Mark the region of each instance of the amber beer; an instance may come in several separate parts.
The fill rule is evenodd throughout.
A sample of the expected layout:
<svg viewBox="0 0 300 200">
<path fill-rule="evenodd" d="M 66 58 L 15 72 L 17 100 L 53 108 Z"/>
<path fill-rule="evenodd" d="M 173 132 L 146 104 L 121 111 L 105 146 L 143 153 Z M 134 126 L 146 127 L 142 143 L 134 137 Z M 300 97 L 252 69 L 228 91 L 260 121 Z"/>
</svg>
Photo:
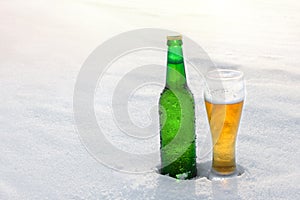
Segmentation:
<svg viewBox="0 0 300 200">
<path fill-rule="evenodd" d="M 239 124 L 243 105 L 243 101 L 233 103 L 223 104 L 215 104 L 205 100 L 205 104 L 207 112 L 208 119 L 212 136 L 213 147 L 213 151 L 212 168 L 217 173 L 226 175 L 234 173 L 236 171 L 235 150 L 235 145 Z"/>
</svg>

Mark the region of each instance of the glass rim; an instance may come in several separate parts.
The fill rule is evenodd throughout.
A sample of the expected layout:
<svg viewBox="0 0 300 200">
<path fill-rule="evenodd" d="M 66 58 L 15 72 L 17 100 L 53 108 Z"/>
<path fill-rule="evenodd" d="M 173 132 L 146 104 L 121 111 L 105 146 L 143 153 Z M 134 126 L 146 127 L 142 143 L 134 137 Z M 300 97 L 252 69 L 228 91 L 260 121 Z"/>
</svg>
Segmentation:
<svg viewBox="0 0 300 200">
<path fill-rule="evenodd" d="M 216 69 L 208 72 L 205 77 L 208 79 L 213 80 L 235 80 L 242 79 L 244 77 L 244 73 L 243 72 L 239 70 L 229 69 Z"/>
</svg>

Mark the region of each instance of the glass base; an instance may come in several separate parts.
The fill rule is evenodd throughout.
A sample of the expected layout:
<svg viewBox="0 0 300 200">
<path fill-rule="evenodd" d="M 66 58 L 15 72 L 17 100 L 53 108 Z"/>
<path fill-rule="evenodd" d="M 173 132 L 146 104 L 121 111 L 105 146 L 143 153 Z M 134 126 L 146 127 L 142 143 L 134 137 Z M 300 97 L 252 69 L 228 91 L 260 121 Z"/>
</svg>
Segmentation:
<svg viewBox="0 0 300 200">
<path fill-rule="evenodd" d="M 209 174 L 209 175 L 208 179 L 211 180 L 223 180 L 223 179 L 236 177 L 242 174 L 236 169 L 231 173 L 223 174 L 225 173 L 220 173 L 215 170 L 212 168 Z"/>
</svg>

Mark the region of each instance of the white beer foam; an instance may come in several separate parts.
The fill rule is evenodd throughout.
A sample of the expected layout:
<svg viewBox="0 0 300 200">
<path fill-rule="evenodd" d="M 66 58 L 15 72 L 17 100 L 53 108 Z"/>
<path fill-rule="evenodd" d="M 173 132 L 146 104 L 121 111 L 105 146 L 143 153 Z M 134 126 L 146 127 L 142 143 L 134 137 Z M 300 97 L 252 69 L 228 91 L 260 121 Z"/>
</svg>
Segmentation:
<svg viewBox="0 0 300 200">
<path fill-rule="evenodd" d="M 244 90 L 242 89 L 238 91 L 234 91 L 223 89 L 219 89 L 221 90 L 206 91 L 204 95 L 206 101 L 207 101 L 214 104 L 234 104 L 240 102 L 244 100 L 245 94 Z"/>
</svg>

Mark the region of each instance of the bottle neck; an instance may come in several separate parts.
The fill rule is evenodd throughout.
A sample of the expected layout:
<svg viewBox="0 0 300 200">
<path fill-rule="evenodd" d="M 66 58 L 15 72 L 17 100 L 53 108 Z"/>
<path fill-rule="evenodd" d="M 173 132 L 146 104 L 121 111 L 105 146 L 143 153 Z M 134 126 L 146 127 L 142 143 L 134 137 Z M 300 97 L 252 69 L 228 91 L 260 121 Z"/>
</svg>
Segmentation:
<svg viewBox="0 0 300 200">
<path fill-rule="evenodd" d="M 180 40 L 171 40 L 173 41 L 168 41 L 168 52 L 167 67 L 167 71 L 166 86 L 170 88 L 181 88 L 186 86 L 186 76 L 185 71 L 183 54 L 182 49 L 182 41 Z"/>
</svg>

